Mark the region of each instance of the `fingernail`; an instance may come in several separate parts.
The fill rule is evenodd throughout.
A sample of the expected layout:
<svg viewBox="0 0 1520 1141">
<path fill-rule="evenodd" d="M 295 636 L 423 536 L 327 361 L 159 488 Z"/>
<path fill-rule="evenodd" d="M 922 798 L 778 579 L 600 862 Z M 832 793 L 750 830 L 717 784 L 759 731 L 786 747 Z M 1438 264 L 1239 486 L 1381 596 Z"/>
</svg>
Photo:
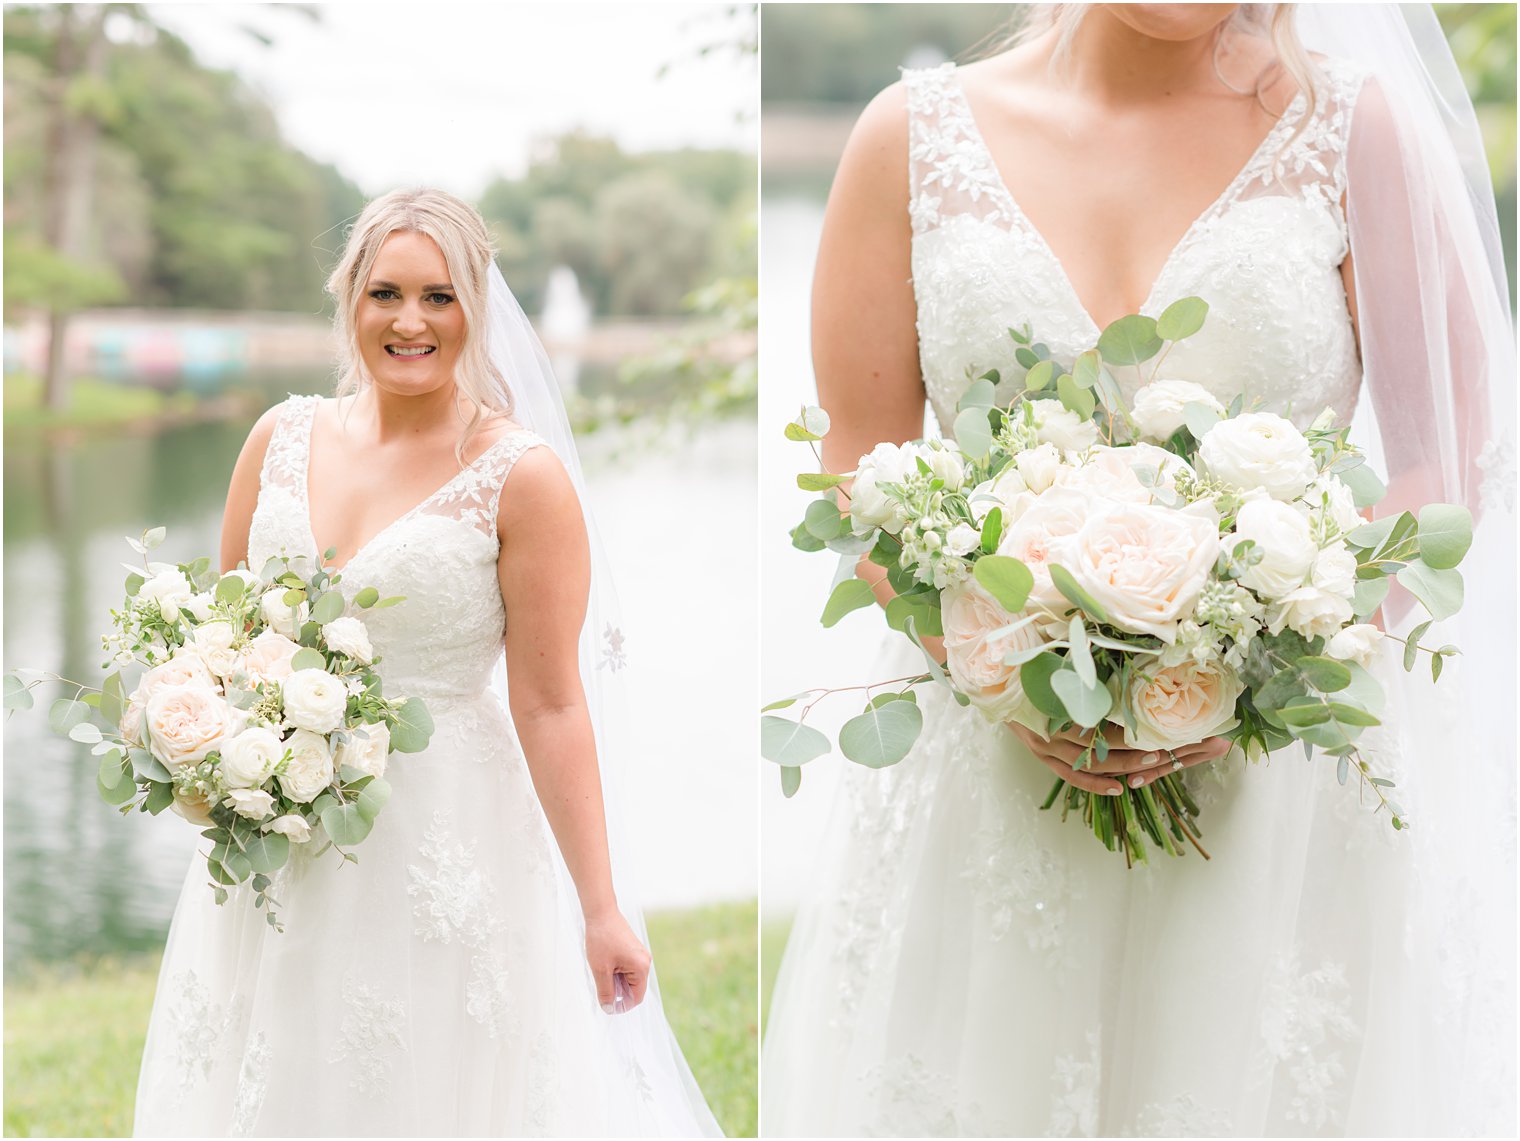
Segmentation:
<svg viewBox="0 0 1520 1141">
<path fill-rule="evenodd" d="M 1113 787 L 1107 787 L 1103 789 L 1104 794 L 1115 796 L 1121 795 L 1123 791 L 1121 788 Z"/>
<path fill-rule="evenodd" d="M 602 1010 L 605 1014 L 611 1015 L 615 1013 L 615 1006 L 611 1003 L 604 1003 L 600 1005 Z"/>
<path fill-rule="evenodd" d="M 1143 776 L 1135 775 L 1130 778 L 1129 783 L 1131 788 L 1139 789 L 1144 782 Z"/>
<path fill-rule="evenodd" d="M 1153 765 L 1159 762 L 1161 758 L 1159 753 L 1153 752 L 1146 754 L 1142 762 L 1148 766 Z"/>
</svg>

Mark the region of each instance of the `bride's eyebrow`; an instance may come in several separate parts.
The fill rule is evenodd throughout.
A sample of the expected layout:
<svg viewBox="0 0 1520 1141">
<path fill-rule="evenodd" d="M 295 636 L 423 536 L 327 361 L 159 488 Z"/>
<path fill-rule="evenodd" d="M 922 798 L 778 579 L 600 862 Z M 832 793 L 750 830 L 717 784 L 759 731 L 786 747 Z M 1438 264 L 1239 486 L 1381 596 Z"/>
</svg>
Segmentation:
<svg viewBox="0 0 1520 1141">
<path fill-rule="evenodd" d="M 387 280 L 371 280 L 367 288 L 373 289 L 382 288 L 401 291 L 401 287 L 395 283 Z M 434 283 L 421 286 L 421 292 L 442 291 L 451 291 L 455 290 L 451 283 Z"/>
</svg>

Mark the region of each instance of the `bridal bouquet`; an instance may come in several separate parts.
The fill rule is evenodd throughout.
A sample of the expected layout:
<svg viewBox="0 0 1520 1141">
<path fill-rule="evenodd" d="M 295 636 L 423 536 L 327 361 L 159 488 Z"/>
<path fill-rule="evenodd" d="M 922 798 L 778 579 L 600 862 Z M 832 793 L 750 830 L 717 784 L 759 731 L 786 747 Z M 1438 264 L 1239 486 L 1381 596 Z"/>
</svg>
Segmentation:
<svg viewBox="0 0 1520 1141">
<path fill-rule="evenodd" d="M 1471 516 L 1463 507 L 1440 504 L 1367 523 L 1359 513 L 1385 491 L 1327 408 L 1302 432 L 1280 415 L 1247 409 L 1239 396 L 1227 408 L 1202 386 L 1157 375 L 1171 345 L 1199 331 L 1208 311 L 1203 300 L 1187 297 L 1155 319 L 1133 314 L 1116 322 L 1066 370 L 1025 330 L 1011 332 L 1024 373 L 1009 403 L 996 398 L 1011 385 L 995 371 L 973 382 L 959 404 L 952 440 L 879 445 L 847 475 L 804 473 L 798 486 L 820 492 L 792 536 L 795 547 L 840 554 L 840 572 L 822 615 L 825 626 L 875 601 L 871 588 L 852 572 L 862 554 L 884 569 L 894 592 L 885 619 L 921 647 L 927 634 L 944 638 L 945 665 L 926 652 L 927 672 L 883 684 L 838 736 L 845 757 L 874 768 L 895 764 L 907 754 L 923 725 L 913 686 L 938 681 L 993 722 L 1015 721 L 1043 735 L 1074 727 L 1093 732 L 1078 769 L 1107 757 L 1104 724 L 1116 725 L 1126 748 L 1164 753 L 1217 735 L 1234 741 L 1252 758 L 1296 741 L 1336 757 L 1342 784 L 1354 770 L 1401 829 L 1408 821 L 1358 751 L 1358 736 L 1379 721 L 1385 694 L 1367 668 L 1387 635 L 1369 620 L 1396 578 L 1436 620 L 1453 615 L 1463 602 L 1459 564 L 1471 541 Z M 1058 779 L 1044 805 L 1081 816 L 1109 849 L 1144 862 L 1149 844 L 1174 855 L 1200 843 L 1196 807 L 1178 771 L 1118 796 L 1097 796 Z M 762 752 L 780 765 L 787 796 L 800 786 L 800 765 L 830 750 L 828 738 L 804 720 L 825 689 L 768 705 L 762 725 Z M 1456 646 L 1421 647 L 1429 620 L 1404 639 L 1406 670 L 1425 649 L 1435 678 Z M 822 410 L 807 408 L 786 434 L 813 446 L 829 429 Z M 1111 370 L 1134 366 L 1140 387 L 1127 405 Z M 797 721 L 773 714 L 809 697 Z"/>
<path fill-rule="evenodd" d="M 145 562 L 127 568 L 126 597 L 102 643 L 115 668 L 97 689 L 28 669 L 4 676 L 6 708 L 30 708 L 33 688 L 45 681 L 63 682 L 75 692 L 54 702 L 49 719 L 53 730 L 92 747 L 100 762 L 97 787 L 107 803 L 156 815 L 168 807 L 201 829 L 211 848 L 205 857 L 218 904 L 227 901 L 227 887 L 251 880 L 255 905 L 277 929 L 271 876 L 285 864 L 294 845 L 309 844 L 320 834 L 339 850 L 362 842 L 391 793 L 383 778 L 389 752 L 417 752 L 427 746 L 433 724 L 421 699 L 385 699 L 374 667 L 377 661 L 363 621 L 336 588 L 342 576 L 303 558 L 273 559 L 256 575 L 242 568 L 218 576 L 207 557 L 178 565 L 148 560 L 148 552 L 164 540 L 164 527 L 128 541 Z M 366 586 L 353 599 L 356 611 L 400 603 Z M 142 670 L 130 692 L 121 671 Z"/>
</svg>

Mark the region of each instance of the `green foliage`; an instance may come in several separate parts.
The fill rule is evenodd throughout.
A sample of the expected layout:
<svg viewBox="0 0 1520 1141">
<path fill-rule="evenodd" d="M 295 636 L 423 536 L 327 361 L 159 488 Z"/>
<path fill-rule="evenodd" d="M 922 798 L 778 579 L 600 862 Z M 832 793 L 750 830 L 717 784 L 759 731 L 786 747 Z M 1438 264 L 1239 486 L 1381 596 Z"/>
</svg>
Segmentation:
<svg viewBox="0 0 1520 1141">
<path fill-rule="evenodd" d="M 848 759 L 871 768 L 887 767 L 902 761 L 917 739 L 923 727 L 923 716 L 915 701 L 896 699 L 895 693 L 879 704 L 874 702 L 861 714 L 847 721 L 840 729 L 839 740 L 840 749 Z"/>
<path fill-rule="evenodd" d="M 778 716 L 768 715 L 761 717 L 761 751 L 764 758 L 794 769 L 829 752 L 830 745 L 827 737 L 817 729 Z"/>
</svg>

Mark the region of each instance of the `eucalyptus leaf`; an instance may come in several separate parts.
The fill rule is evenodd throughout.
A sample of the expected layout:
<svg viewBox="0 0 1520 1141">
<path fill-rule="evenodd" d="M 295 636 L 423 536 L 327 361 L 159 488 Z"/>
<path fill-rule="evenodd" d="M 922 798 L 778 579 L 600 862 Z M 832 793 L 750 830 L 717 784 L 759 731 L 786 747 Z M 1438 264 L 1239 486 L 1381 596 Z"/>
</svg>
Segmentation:
<svg viewBox="0 0 1520 1141">
<path fill-rule="evenodd" d="M 362 609 L 367 609 L 375 605 L 379 598 L 379 593 L 377 589 L 371 586 L 361 589 L 355 596 L 355 604 Z"/>
<path fill-rule="evenodd" d="M 1163 341 L 1157 334 L 1156 320 L 1142 315 L 1134 314 L 1119 319 L 1104 329 L 1099 339 L 1097 347 L 1104 361 L 1114 365 L 1138 364 L 1154 357 L 1163 348 Z"/>
<path fill-rule="evenodd" d="M 975 408 L 987 410 L 993 406 L 995 397 L 995 387 L 992 381 L 985 378 L 979 378 L 971 383 L 956 405 L 959 410 Z"/>
<path fill-rule="evenodd" d="M 1413 670 L 1418 655 L 1419 641 L 1433 624 L 1433 620 L 1427 620 L 1413 628 L 1406 637 L 1403 658 L 1403 668 L 1408 672 Z"/>
<path fill-rule="evenodd" d="M 1319 701 L 1310 701 L 1302 703 L 1286 705 L 1276 712 L 1283 723 L 1296 728 L 1321 724 L 1331 719 L 1331 713 L 1327 703 Z"/>
<path fill-rule="evenodd" d="M 841 513 L 836 502 L 829 497 L 815 500 L 809 504 L 804 516 L 803 524 L 809 533 L 819 540 L 824 542 L 842 535 L 848 528 L 848 522 Z"/>
<path fill-rule="evenodd" d="M 363 816 L 356 804 L 334 804 L 323 810 L 320 817 L 324 830 L 333 843 L 340 846 L 350 846 L 359 844 L 367 837 L 372 827 L 371 821 Z"/>
<path fill-rule="evenodd" d="M 1299 670 L 1310 685 L 1320 692 L 1336 692 L 1344 689 L 1351 684 L 1351 672 L 1344 662 L 1328 657 L 1312 656 L 1300 659 L 1297 664 Z"/>
<path fill-rule="evenodd" d="M 1057 564 L 1048 564 L 1047 569 L 1053 584 L 1069 600 L 1099 621 L 1106 623 L 1110 621 L 1105 609 L 1079 585 L 1069 571 Z"/>
<path fill-rule="evenodd" d="M 1090 349 L 1078 355 L 1073 364 L 1072 374 L 1074 382 L 1082 388 L 1097 388 L 1101 375 L 1101 358 L 1098 351 Z"/>
<path fill-rule="evenodd" d="M 907 620 L 912 619 L 921 635 L 943 637 L 942 617 L 936 591 L 919 591 L 895 595 L 885 607 L 885 616 L 889 626 L 894 630 L 905 631 Z"/>
<path fill-rule="evenodd" d="M 871 606 L 875 601 L 875 596 L 869 584 L 858 578 L 851 578 L 839 583 L 831 593 L 824 609 L 821 620 L 824 627 L 832 627 L 845 615 L 849 612 Z"/>
<path fill-rule="evenodd" d="M 1411 562 L 1399 570 L 1396 577 L 1401 584 L 1422 603 L 1433 618 L 1439 620 L 1451 617 L 1460 610 L 1464 599 L 1464 587 L 1460 572 L 1454 569 L 1431 568 L 1422 562 Z"/>
<path fill-rule="evenodd" d="M 49 711 L 49 726 L 55 733 L 66 736 L 77 725 L 85 721 L 89 715 L 89 707 L 81 701 L 69 698 L 59 698 L 54 701 Z"/>
<path fill-rule="evenodd" d="M 971 407 L 959 412 L 954 421 L 954 432 L 957 445 L 968 457 L 979 458 L 988 454 L 992 448 L 993 438 L 986 409 Z"/>
<path fill-rule="evenodd" d="M 320 651 L 309 647 L 303 647 L 295 652 L 290 661 L 291 671 L 310 669 L 325 670 L 326 666 L 326 659 Z"/>
<path fill-rule="evenodd" d="M 1047 388 L 1056 375 L 1054 363 L 1048 360 L 1036 362 L 1033 366 L 1029 368 L 1024 379 L 1026 388 L 1030 391 L 1041 391 Z"/>
<path fill-rule="evenodd" d="M 122 782 L 135 785 L 129 776 L 129 771 L 123 764 L 123 758 L 119 750 L 101 757 L 98 770 L 98 780 L 101 787 L 113 790 L 118 789 Z"/>
<path fill-rule="evenodd" d="M 103 739 L 100 729 L 90 721 L 84 721 L 72 726 L 68 733 L 69 738 L 79 743 L 92 745 L 98 743 Z"/>
<path fill-rule="evenodd" d="M 1096 407 L 1096 398 L 1092 390 L 1080 387 L 1069 373 L 1060 377 L 1057 383 L 1057 394 L 1062 405 L 1083 420 L 1090 419 Z"/>
<path fill-rule="evenodd" d="M 20 678 L 12 674 L 5 674 L 4 679 L 4 708 L 26 710 L 33 706 L 34 700 L 30 690 Z"/>
<path fill-rule="evenodd" d="M 1069 626 L 1069 648 L 1068 659 L 1083 685 L 1089 688 L 1097 685 L 1095 666 L 1091 655 L 1085 626 L 1080 615 L 1072 615 Z"/>
<path fill-rule="evenodd" d="M 805 522 L 797 525 L 790 533 L 793 546 L 797 549 L 808 552 L 815 552 L 824 550 L 827 544 L 809 532 Z"/>
<path fill-rule="evenodd" d="M 781 786 L 784 797 L 790 798 L 796 794 L 800 787 L 802 775 L 801 767 L 791 766 L 781 766 Z"/>
<path fill-rule="evenodd" d="M 829 752 L 830 746 L 828 739 L 823 733 L 807 725 L 785 718 L 767 715 L 761 717 L 761 753 L 766 759 L 788 767 L 799 767 Z"/>
<path fill-rule="evenodd" d="M 1049 679 L 1052 688 L 1073 721 L 1087 728 L 1095 728 L 1112 709 L 1113 697 L 1106 686 L 1096 681 L 1090 686 L 1073 670 L 1062 669 L 1056 672 Z"/>
<path fill-rule="evenodd" d="M 1390 588 L 1391 579 L 1386 576 L 1372 579 L 1363 579 L 1356 582 L 1351 601 L 1354 613 L 1357 617 L 1364 618 L 1375 612 L 1385 599 Z"/>
<path fill-rule="evenodd" d="M 166 538 L 166 527 L 159 526 L 147 530 L 144 534 L 142 544 L 148 550 L 156 549 Z"/>
<path fill-rule="evenodd" d="M 426 748 L 434 730 L 434 723 L 423 700 L 414 696 L 406 699 L 395 715 L 396 721 L 391 727 L 391 748 L 395 751 L 405 753 L 416 753 Z"/>
<path fill-rule="evenodd" d="M 828 413 L 819 406 L 805 406 L 798 420 L 803 428 L 821 440 L 830 430 L 831 422 Z"/>
<path fill-rule="evenodd" d="M 1372 507 L 1382 499 L 1386 492 L 1386 488 L 1369 465 L 1364 464 L 1340 474 L 1338 478 L 1351 490 L 1356 508 Z"/>
<path fill-rule="evenodd" d="M 245 845 L 244 852 L 253 871 L 262 874 L 270 874 L 283 867 L 288 858 L 291 846 L 289 838 L 285 834 L 269 832 L 257 834 L 250 838 Z"/>
<path fill-rule="evenodd" d="M 385 781 L 377 777 L 368 781 L 359 793 L 355 803 L 361 815 L 372 822 L 385 806 L 391 795 L 391 786 Z"/>
<path fill-rule="evenodd" d="M 1167 307 L 1156 320 L 1156 334 L 1168 341 L 1180 341 L 1196 333 L 1202 328 L 1209 309 L 1207 303 L 1195 295 L 1178 300 Z"/>
<path fill-rule="evenodd" d="M 150 788 L 144 803 L 145 810 L 150 814 L 156 816 L 173 803 L 173 788 L 171 783 L 154 783 Z"/>
<path fill-rule="evenodd" d="M 981 550 L 988 555 L 996 551 L 1002 533 L 1002 524 L 1003 514 L 1001 506 L 995 506 L 988 513 L 983 522 L 980 543 Z"/>
<path fill-rule="evenodd" d="M 127 700 L 120 672 L 114 671 L 102 682 L 100 710 L 101 716 L 108 724 L 115 725 L 120 722 L 125 711 Z"/>
<path fill-rule="evenodd" d="M 798 700 L 807 695 L 807 693 L 803 692 L 770 703 L 762 707 L 761 712 L 767 712 L 791 706 Z"/>
<path fill-rule="evenodd" d="M 215 589 L 215 600 L 224 605 L 233 605 L 241 599 L 246 589 L 246 584 L 239 576 L 229 575 L 219 580 Z"/>
<path fill-rule="evenodd" d="M 343 616 L 346 606 L 345 598 L 336 590 L 330 590 L 319 597 L 313 606 L 311 612 L 311 619 L 321 625 L 326 625 Z"/>
<path fill-rule="evenodd" d="M 1049 651 L 1042 651 L 1020 667 L 1020 683 L 1026 695 L 1040 712 L 1057 721 L 1065 721 L 1068 717 L 1066 708 L 1051 686 L 1051 677 L 1062 668 L 1063 662 L 1059 656 Z"/>
<path fill-rule="evenodd" d="M 923 716 L 916 703 L 898 700 L 868 709 L 842 725 L 839 736 L 840 749 L 848 759 L 871 768 L 882 768 L 896 764 L 906 756 L 922 730 Z"/>
<path fill-rule="evenodd" d="M 1034 577 L 1028 567 L 1018 559 L 1007 556 L 988 555 L 974 562 L 973 573 L 976 580 L 1009 614 L 1016 614 L 1022 610 L 1034 585 Z"/>
<path fill-rule="evenodd" d="M 1330 702 L 1328 708 L 1332 718 L 1337 722 L 1343 725 L 1351 725 L 1361 727 L 1369 727 L 1381 724 L 1381 720 L 1369 712 L 1356 706 L 1342 702 Z"/>
<path fill-rule="evenodd" d="M 172 778 L 168 768 L 147 750 L 133 747 L 129 749 L 128 755 L 134 775 L 139 781 L 169 782 Z"/>
<path fill-rule="evenodd" d="M 1220 422 L 1221 418 L 1215 410 L 1202 402 L 1190 401 L 1185 404 L 1183 410 L 1184 420 L 1189 432 L 1196 440 L 1201 441 L 1210 430 Z"/>
<path fill-rule="evenodd" d="M 823 491 L 837 486 L 850 476 L 828 473 L 799 473 L 796 478 L 796 484 L 802 491 Z"/>
<path fill-rule="evenodd" d="M 1355 547 L 1375 552 L 1380 549 L 1389 537 L 1399 520 L 1399 516 L 1389 515 L 1358 526 L 1346 535 L 1347 541 Z"/>
<path fill-rule="evenodd" d="M 1439 570 L 1455 568 L 1471 547 L 1473 527 L 1472 514 L 1466 507 L 1441 503 L 1424 506 L 1418 515 L 1418 540 L 1421 560 L 1429 567 Z"/>
</svg>

